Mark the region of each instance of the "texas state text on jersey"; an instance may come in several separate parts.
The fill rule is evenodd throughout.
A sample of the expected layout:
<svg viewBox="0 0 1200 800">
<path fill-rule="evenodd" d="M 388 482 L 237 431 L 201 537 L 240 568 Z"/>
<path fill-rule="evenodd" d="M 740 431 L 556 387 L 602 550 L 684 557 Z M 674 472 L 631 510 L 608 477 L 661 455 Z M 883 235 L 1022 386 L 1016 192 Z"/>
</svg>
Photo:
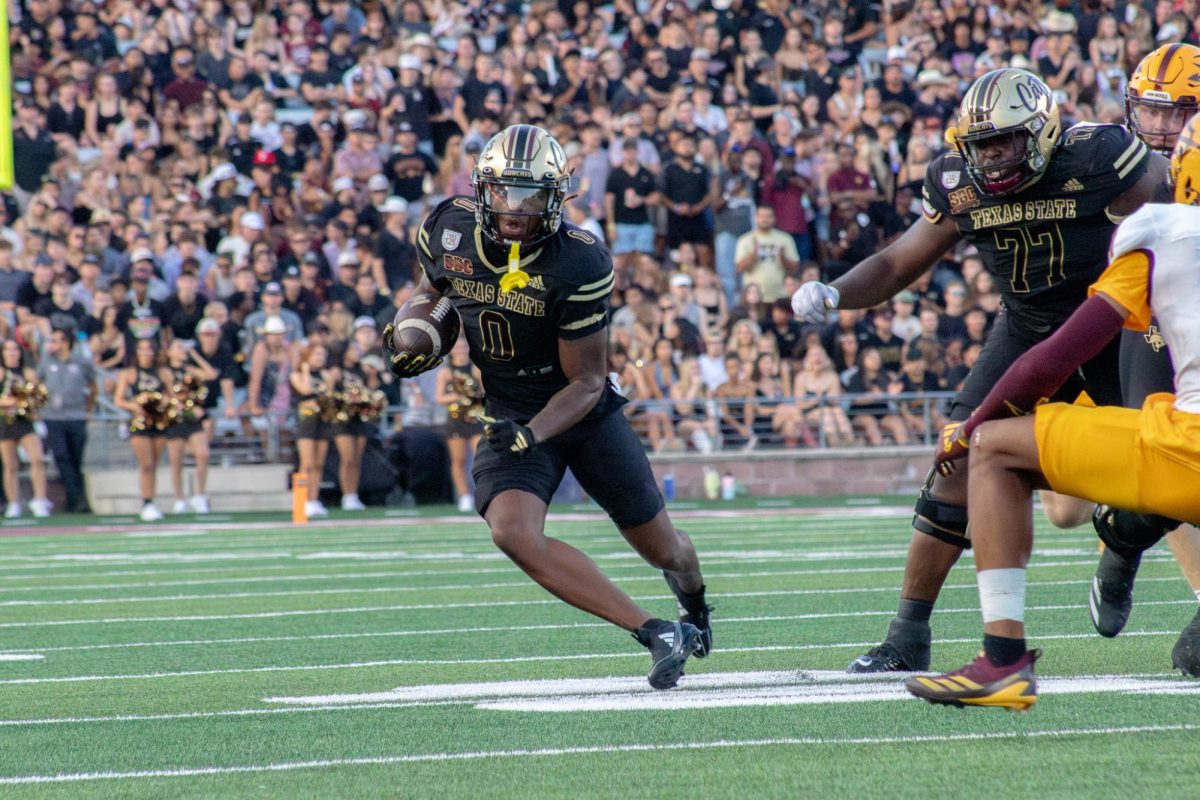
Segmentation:
<svg viewBox="0 0 1200 800">
<path fill-rule="evenodd" d="M 1107 212 L 1108 205 L 1134 185 L 1143 176 L 1151 157 L 1149 149 L 1122 126 L 1079 124 L 1063 132 L 1044 174 L 1032 186 L 1011 195 L 990 197 L 979 192 L 969 178 L 961 155 L 954 151 L 941 155 L 929 165 L 923 189 L 925 217 L 935 223 L 948 216 L 964 238 L 978 249 L 986 267 L 995 275 L 1012 322 L 1033 333 L 1043 333 L 1060 325 L 1085 298 L 1087 288 L 1105 268 L 1107 249 L 1115 224 Z"/>
<path fill-rule="evenodd" d="M 614 279 L 608 248 L 586 232 L 564 222 L 556 234 L 522 252 L 521 269 L 531 276 L 529 285 L 503 294 L 498 283 L 507 269 L 507 254 L 485 237 L 476 224 L 474 201 L 458 196 L 440 203 L 421 224 L 417 239 L 419 261 L 433 287 L 452 300 L 462 319 L 473 361 L 480 367 L 490 413 L 526 421 L 546 406 L 550 398 L 567 384 L 559 359 L 559 339 L 579 339 L 606 328 Z M 590 414 L 606 414 L 620 404 L 619 396 L 609 388 Z"/>
</svg>

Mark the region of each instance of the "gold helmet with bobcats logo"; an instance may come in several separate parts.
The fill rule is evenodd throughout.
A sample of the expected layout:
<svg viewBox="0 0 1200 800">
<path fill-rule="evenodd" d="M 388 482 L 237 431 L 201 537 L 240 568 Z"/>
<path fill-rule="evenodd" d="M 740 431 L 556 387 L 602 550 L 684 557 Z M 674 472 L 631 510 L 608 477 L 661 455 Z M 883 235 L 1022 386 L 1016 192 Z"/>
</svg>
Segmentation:
<svg viewBox="0 0 1200 800">
<path fill-rule="evenodd" d="M 1171 156 L 1169 171 L 1170 180 L 1174 190 L 1174 202 L 1200 206 L 1200 115 L 1194 115 L 1185 125 L 1178 135 L 1176 144 Z"/>
<path fill-rule="evenodd" d="M 1144 58 L 1137 66 L 1126 87 L 1125 98 L 1127 123 L 1130 129 L 1151 148 L 1166 155 L 1171 155 L 1180 132 L 1200 107 L 1200 48 L 1188 44 L 1174 43 L 1159 47 Z"/>
<path fill-rule="evenodd" d="M 975 81 L 965 94 L 955 123 L 946 130 L 946 141 L 956 148 L 966 162 L 966 171 L 978 190 L 985 195 L 996 196 L 1014 193 L 1034 183 L 1046 170 L 1061 132 L 1060 112 L 1051 92 L 1042 80 L 1032 73 L 1021 69 L 1005 68 L 988 72 Z"/>
<path fill-rule="evenodd" d="M 477 223 L 486 236 L 497 243 L 506 246 L 515 243 L 525 246 L 537 243 L 556 233 L 560 227 L 565 199 L 570 183 L 566 154 L 560 144 L 543 128 L 526 124 L 518 124 L 500 131 L 485 144 L 470 177 L 475 190 Z"/>
</svg>

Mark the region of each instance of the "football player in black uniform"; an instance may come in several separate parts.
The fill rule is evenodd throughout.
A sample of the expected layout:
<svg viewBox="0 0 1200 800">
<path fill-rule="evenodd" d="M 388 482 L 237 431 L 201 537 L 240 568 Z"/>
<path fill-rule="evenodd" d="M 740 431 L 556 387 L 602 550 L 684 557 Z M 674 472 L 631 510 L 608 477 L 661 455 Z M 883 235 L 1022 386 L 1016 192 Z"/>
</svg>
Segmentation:
<svg viewBox="0 0 1200 800">
<path fill-rule="evenodd" d="M 1200 600 L 1200 531 L 1170 518 L 1098 506 L 1092 520 L 1106 546 L 1089 593 L 1089 610 L 1094 627 L 1104 636 L 1116 636 L 1124 627 L 1133 605 L 1132 592 L 1142 552 L 1165 536 L 1192 589 Z M 1183 128 L 1200 107 L 1200 47 L 1175 42 L 1161 46 L 1145 57 L 1136 67 L 1126 87 L 1127 126 L 1152 149 L 1169 157 Z M 1159 392 L 1174 393 L 1174 372 L 1165 341 L 1154 323 L 1145 332 L 1123 331 L 1121 339 L 1120 374 L 1124 406 L 1139 409 L 1149 395 Z M 1176 642 L 1172 652 L 1172 665 L 1191 675 L 1200 676 L 1200 610 Z"/>
<path fill-rule="evenodd" d="M 531 125 L 515 125 L 500 132 L 484 146 L 472 175 L 475 198 L 453 197 L 438 205 L 421 224 L 416 241 L 424 276 L 419 290 L 450 297 L 462 320 L 472 359 L 481 371 L 488 417 L 474 466 L 476 508 L 490 526 L 494 543 L 543 588 L 570 604 L 628 630 L 651 651 L 650 685 L 661 690 L 675 685 L 689 655 L 705 656 L 711 647 L 711 629 L 698 560 L 690 539 L 671 524 L 643 447 L 620 410 L 624 401 L 607 380 L 606 360 L 609 301 L 615 279 L 608 248 L 584 231 L 561 221 L 570 180 L 565 152 L 547 131 Z M 549 502 L 569 467 L 585 491 L 604 509 L 630 544 L 649 563 L 661 569 L 680 606 L 680 621 L 654 618 L 605 577 L 594 562 L 576 548 L 543 533 Z M 438 364 L 394 352 L 391 369 L 407 378 Z M 385 344 L 392 346 L 391 330 L 385 330 Z"/>
<path fill-rule="evenodd" d="M 898 240 L 830 284 L 807 282 L 793 295 L 793 309 L 804 321 L 821 322 L 832 308 L 869 308 L 887 300 L 940 260 L 941 255 L 963 238 L 976 247 L 1000 286 L 1004 304 L 988 341 L 951 408 L 950 420 L 965 420 L 1017 356 L 1052 333 L 1086 297 L 1086 290 L 1105 268 L 1108 243 L 1117 222 L 1147 201 L 1167 197 L 1167 162 L 1121 126 L 1081 124 L 1063 132 L 1054 96 L 1040 78 L 1022 69 L 999 69 L 981 76 L 965 94 L 956 123 L 946 133 L 955 148 L 935 159 L 928 168 L 924 188 L 924 216 Z M 929 667 L 931 634 L 928 619 L 948 572 L 967 546 L 966 469 L 946 475 L 931 471 L 917 501 L 900 602 L 885 641 L 851 663 L 850 672 L 925 670 Z M 1115 345 L 1090 362 L 1059 393 L 1072 399 L 1084 388 L 1099 405 L 1121 403 Z"/>
</svg>

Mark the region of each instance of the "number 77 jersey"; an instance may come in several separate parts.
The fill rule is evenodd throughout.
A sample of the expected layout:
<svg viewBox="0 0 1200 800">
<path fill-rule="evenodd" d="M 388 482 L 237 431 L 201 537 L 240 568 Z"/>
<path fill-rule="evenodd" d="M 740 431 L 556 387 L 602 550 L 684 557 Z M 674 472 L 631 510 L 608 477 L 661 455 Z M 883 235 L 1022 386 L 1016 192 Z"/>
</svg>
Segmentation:
<svg viewBox="0 0 1200 800">
<path fill-rule="evenodd" d="M 1140 180 L 1152 157 L 1148 148 L 1121 125 L 1078 124 L 1062 133 L 1043 175 L 1032 186 L 1010 195 L 991 197 L 980 192 L 967 175 L 965 162 L 957 152 L 946 152 L 929 164 L 923 188 L 923 203 L 925 218 L 935 223 L 947 217 L 954 222 L 963 238 L 977 248 L 986 268 L 994 275 L 1012 324 L 1031 334 L 1042 335 L 1059 326 L 1087 296 L 1087 288 L 1104 270 L 1109 242 L 1118 221 L 1109 216 L 1108 206 Z"/>
<path fill-rule="evenodd" d="M 609 251 L 589 233 L 563 222 L 556 234 L 521 252 L 521 270 L 529 275 L 529 285 L 503 293 L 499 280 L 507 271 L 507 253 L 486 239 L 477 226 L 474 201 L 456 196 L 439 204 L 424 220 L 417 233 L 418 260 L 433 287 L 451 300 L 460 314 L 473 361 L 481 370 L 489 414 L 526 421 L 543 409 L 551 397 L 568 384 L 559 359 L 559 341 L 579 339 L 607 328 L 614 278 Z M 591 414 L 606 414 L 622 402 L 610 386 Z"/>
</svg>

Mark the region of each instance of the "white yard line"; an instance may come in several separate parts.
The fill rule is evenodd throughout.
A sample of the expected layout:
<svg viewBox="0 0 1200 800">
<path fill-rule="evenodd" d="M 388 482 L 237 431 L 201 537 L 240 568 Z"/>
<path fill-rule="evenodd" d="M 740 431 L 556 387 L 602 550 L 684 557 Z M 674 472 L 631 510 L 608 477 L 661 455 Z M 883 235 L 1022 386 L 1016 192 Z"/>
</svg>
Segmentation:
<svg viewBox="0 0 1200 800">
<path fill-rule="evenodd" d="M 399 666 L 518 664 L 522 663 L 606 660 L 625 658 L 646 659 L 645 652 L 638 650 L 620 652 L 524 656 L 462 659 L 393 659 L 343 663 L 268 666 L 128 674 L 88 675 L 3 679 L 0 685 L 20 685 L 165 679 L 216 675 L 314 671 Z M 796 652 L 873 646 L 878 641 L 824 644 L 782 645 L 723 647 L 718 652 L 735 653 Z M 1036 640 L 1077 639 L 1096 639 L 1096 634 L 1039 635 Z M 1178 631 L 1123 632 L 1122 636 L 1178 636 Z M 813 614 L 780 617 L 761 617 L 757 621 L 774 621 L 812 618 Z M 939 643 L 964 643 L 980 641 L 978 636 L 965 638 L 938 640 Z M 866 612 L 871 615 L 887 615 L 893 612 Z M 962 612 L 978 613 L 977 609 L 963 609 Z M 1064 606 L 1042 608 L 1069 608 Z"/>
<path fill-rule="evenodd" d="M 39 650 L 35 652 L 29 651 L 0 652 L 0 662 L 12 662 L 35 661 L 44 659 L 43 651 Z"/>
<path fill-rule="evenodd" d="M 490 589 L 530 589 L 535 584 L 526 580 L 486 583 L 467 583 L 432 585 L 403 585 L 286 590 L 251 592 L 74 598 L 46 600 L 0 600 L 0 607 L 82 606 L 130 603 L 165 603 L 280 597 L 448 591 L 470 591 Z M 890 584 L 885 586 L 871 586 L 778 590 L 767 594 L 812 595 L 851 594 L 877 592 L 896 592 L 896 587 Z M 717 580 L 826 574 L 819 570 L 790 570 L 735 573 L 705 573 L 706 581 L 711 588 Z M 1090 585 L 1091 579 L 1036 581 L 1035 586 Z M 618 583 L 649 582 L 662 582 L 661 575 L 620 576 Z M 1183 578 L 1178 576 L 1139 578 L 1139 582 L 1183 582 Z M 976 583 L 943 585 L 943 590 L 976 590 Z M 711 598 L 758 596 L 754 593 L 714 592 Z M 342 580 L 350 580 L 352 576 L 338 576 Z M 133 588 L 129 586 L 114 586 L 109 588 Z"/>
<path fill-rule="evenodd" d="M 381 766 L 411 763 L 440 763 L 489 759 L 538 758 L 578 755 L 744 748 L 918 744 L 970 741 L 987 741 L 1050 737 L 1064 737 L 1176 732 L 1200 730 L 1200 726 L 1189 724 L 1120 726 L 1085 728 L 1046 729 L 1031 731 L 980 733 L 959 733 L 947 735 L 857 737 L 795 737 L 760 739 L 695 741 L 668 743 L 636 743 L 574 747 L 384 755 L 255 764 L 119 771 L 50 774 L 0 777 L 0 785 L 20 785 L 148 778 L 197 777 L 213 775 L 283 772 L 332 768 L 346 766 Z"/>
</svg>

